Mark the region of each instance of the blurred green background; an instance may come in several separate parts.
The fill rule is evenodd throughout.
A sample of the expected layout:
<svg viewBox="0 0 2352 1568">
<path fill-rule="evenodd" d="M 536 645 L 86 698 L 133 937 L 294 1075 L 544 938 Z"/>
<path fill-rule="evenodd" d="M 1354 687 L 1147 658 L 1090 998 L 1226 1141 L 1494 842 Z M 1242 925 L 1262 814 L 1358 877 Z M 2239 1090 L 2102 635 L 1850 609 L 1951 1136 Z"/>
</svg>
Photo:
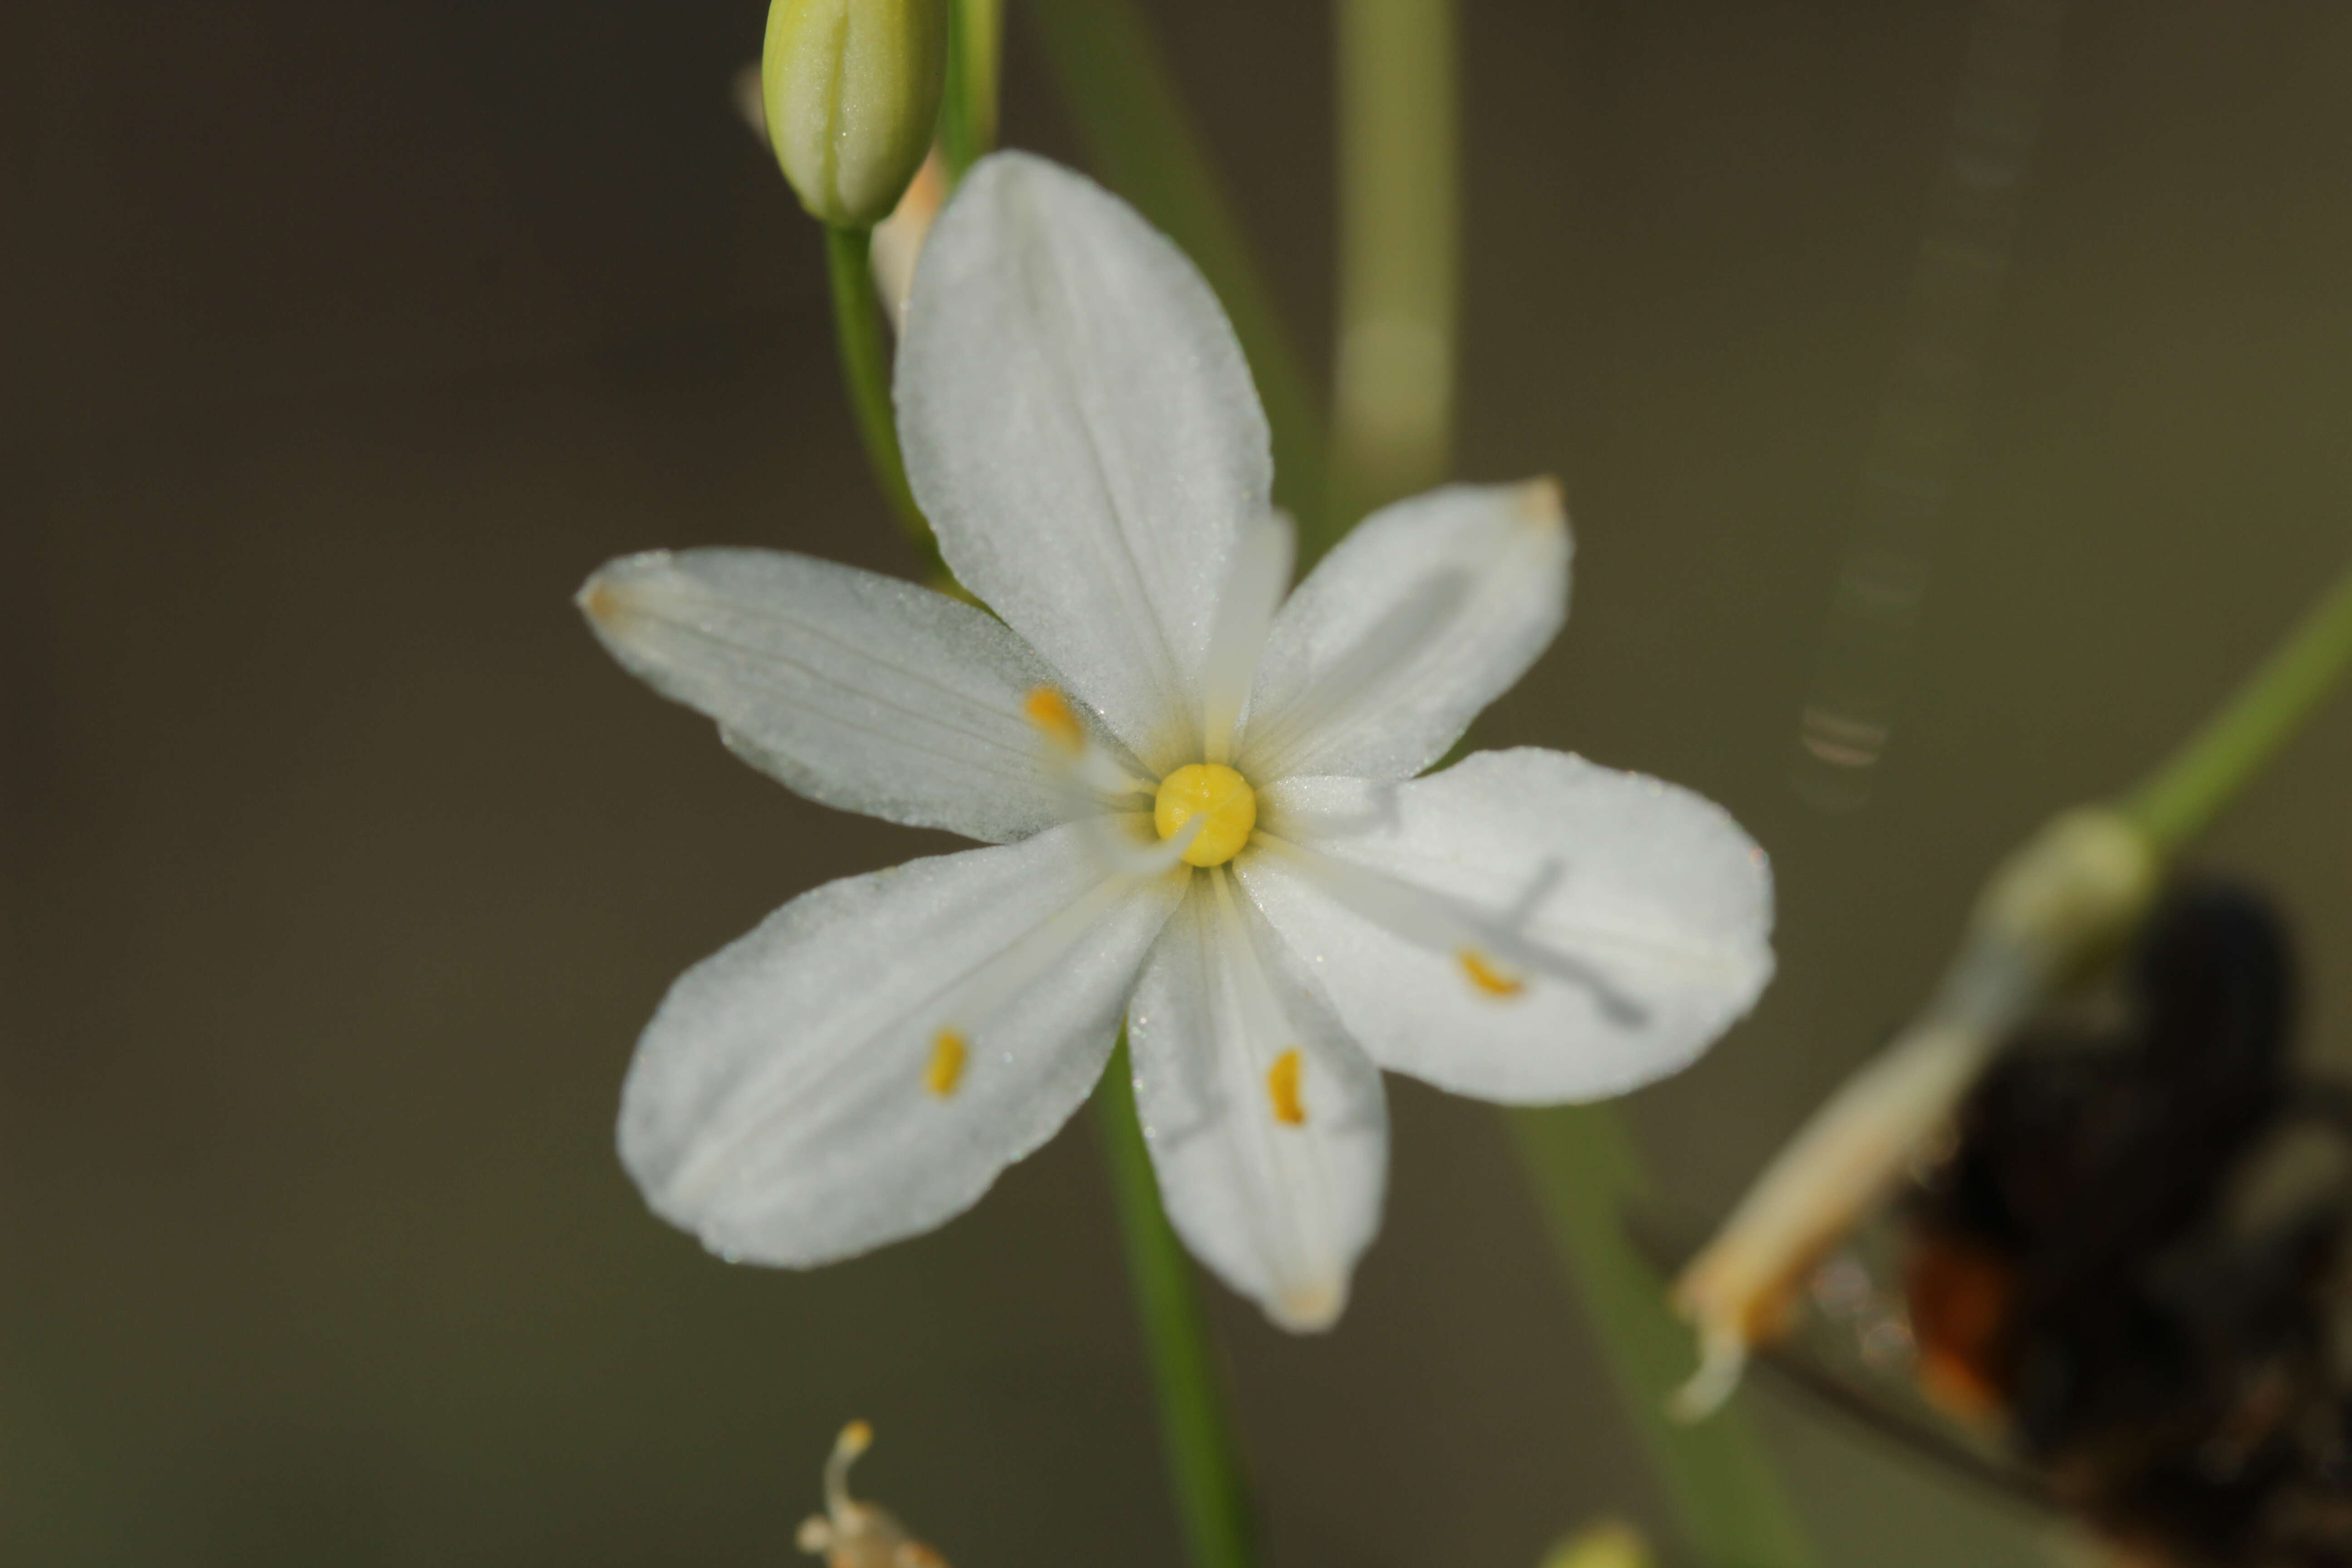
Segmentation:
<svg viewBox="0 0 2352 1568">
<path fill-rule="evenodd" d="M 761 35 L 760 0 L 16 0 L 0 18 L 8 402 L 0 607 L 0 1559 L 13 1564 L 778 1564 L 836 1426 L 862 1414 L 880 1433 L 859 1478 L 961 1565 L 1179 1562 L 1105 1189 L 1085 1119 L 946 1232 L 810 1276 L 727 1268 L 646 1215 L 610 1152 L 617 1085 L 635 1032 L 673 975 L 800 889 L 946 843 L 796 801 L 610 665 L 567 600 L 603 558 L 655 544 L 769 543 L 905 570 L 836 391 L 818 242 L 729 98 Z M 1580 538 L 1574 616 L 1560 644 L 1478 731 L 1674 777 L 1723 800 L 1777 857 L 1782 974 L 1758 1013 L 1695 1069 L 1630 1104 L 1672 1209 L 1710 1215 L 1929 982 L 1988 862 L 2056 805 L 2125 786 L 2221 696 L 2352 547 L 2352 10 L 2333 0 L 2100 0 L 2074 5 L 1895 742 L 1866 809 L 1824 816 L 1789 786 L 1795 733 L 1944 139 L 1972 6 L 1943 0 L 1463 0 L 1468 251 L 1460 470 L 1481 479 L 1561 473 Z M 1398 1082 L 1389 1220 L 1336 1333 L 1294 1341 L 1221 1293 L 1213 1300 L 1275 1563 L 1523 1568 L 1556 1533 L 1603 1510 L 1663 1520 L 1491 1112 Z M 1157 0 L 1151 16 L 1306 347 L 1328 363 L 1332 119 L 1328 15 L 1305 0 Z M 2200 849 L 2274 889 L 2308 947 L 2314 1059 L 2352 1037 L 2352 707 L 2338 703 Z M 1835 1564 L 2037 1562 L 2036 1531 L 1765 1393 L 1747 1396 Z M 1077 146 L 1013 0 L 1006 138 L 1073 159 Z"/>
</svg>

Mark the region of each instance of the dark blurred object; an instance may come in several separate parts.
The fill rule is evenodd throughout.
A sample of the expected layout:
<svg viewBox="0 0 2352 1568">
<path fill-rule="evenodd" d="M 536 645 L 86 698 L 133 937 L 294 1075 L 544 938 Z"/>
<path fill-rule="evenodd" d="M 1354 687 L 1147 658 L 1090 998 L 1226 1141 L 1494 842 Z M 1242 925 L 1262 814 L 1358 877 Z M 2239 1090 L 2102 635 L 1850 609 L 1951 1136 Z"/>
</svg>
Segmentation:
<svg viewBox="0 0 2352 1568">
<path fill-rule="evenodd" d="M 2352 1563 L 2352 1468 L 2347 1468 L 2345 1380 L 2329 1356 L 2328 1328 L 2347 1205 L 2340 1173 L 2257 1219 L 2242 1213 L 2246 1188 L 2294 1127 L 2315 1124 L 2343 1140 L 2338 1098 L 2297 1085 L 2286 1055 L 2295 1002 L 2292 955 L 2283 926 L 2261 900 L 2231 888 L 2195 885 L 2177 891 L 2149 923 L 2130 972 L 2129 1014 L 2117 1029 L 2051 1026 L 2019 1043 L 1979 1085 L 1961 1114 L 1957 1147 L 1912 1199 L 1907 1290 L 1922 1389 L 1955 1415 L 1998 1425 L 2062 1507 L 2082 1514 L 2120 1546 L 2157 1563 L 2321 1565 Z"/>
</svg>

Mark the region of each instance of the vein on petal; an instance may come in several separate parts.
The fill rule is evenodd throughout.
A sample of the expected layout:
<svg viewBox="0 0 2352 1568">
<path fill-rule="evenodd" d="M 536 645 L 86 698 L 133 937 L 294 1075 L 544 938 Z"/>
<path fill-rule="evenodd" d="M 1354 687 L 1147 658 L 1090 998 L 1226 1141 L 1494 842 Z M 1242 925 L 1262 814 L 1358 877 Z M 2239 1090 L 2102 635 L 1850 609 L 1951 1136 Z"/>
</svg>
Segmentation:
<svg viewBox="0 0 2352 1568">
<path fill-rule="evenodd" d="M 1055 247 L 1042 244 L 1034 250 L 1035 266 L 1021 269 L 1020 276 L 1034 312 L 1042 321 L 1054 319 L 1046 290 L 1060 295 L 1074 352 L 1065 356 L 1054 333 L 1041 333 L 1040 359 L 1061 384 L 1083 439 L 1082 445 L 1113 525 L 1108 530 L 1082 530 L 1091 541 L 1107 533 L 1117 551 L 1106 552 L 1098 542 L 1093 545 L 1099 557 L 1108 553 L 1107 574 L 1120 595 L 1126 622 L 1149 626 L 1150 635 L 1139 648 L 1161 695 L 1163 710 L 1147 729 L 1156 746 L 1167 744 L 1169 725 L 1187 706 L 1187 689 L 1130 533 L 1133 500 L 1122 494 L 1103 452 L 1107 443 L 1095 414 L 1098 399 L 1120 395 L 1091 386 L 1089 368 L 1097 363 L 1091 342 L 1091 319 Z M 1032 232 L 1051 233 L 1051 226 L 1019 186 L 1014 196 Z"/>
<path fill-rule="evenodd" d="M 705 591 L 688 590 L 677 595 L 686 606 L 713 606 L 729 616 L 785 627 L 795 635 L 840 651 L 850 659 L 934 692 L 962 710 L 1021 725 L 1018 716 L 992 707 L 983 700 L 945 683 L 929 673 L 891 661 L 856 641 L 841 637 L 788 613 L 754 605 Z M 919 710 L 891 701 L 825 673 L 822 668 L 798 657 L 729 636 L 685 616 L 662 614 L 639 607 L 634 613 L 652 618 L 679 635 L 745 655 L 754 664 L 776 664 L 804 671 L 814 681 L 903 712 L 955 733 L 1015 752 L 1024 749 L 998 736 L 965 729 Z"/>
</svg>

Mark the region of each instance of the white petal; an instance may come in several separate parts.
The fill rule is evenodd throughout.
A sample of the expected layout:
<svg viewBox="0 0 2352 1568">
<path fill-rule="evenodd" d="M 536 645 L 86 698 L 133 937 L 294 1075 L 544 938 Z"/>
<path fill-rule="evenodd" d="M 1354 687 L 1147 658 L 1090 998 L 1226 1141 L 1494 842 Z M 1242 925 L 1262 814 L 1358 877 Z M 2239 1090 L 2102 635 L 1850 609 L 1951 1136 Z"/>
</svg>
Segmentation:
<svg viewBox="0 0 2352 1568">
<path fill-rule="evenodd" d="M 1318 774 L 1404 779 L 1440 759 L 1480 710 L 1517 679 L 1554 637 L 1566 616 L 1570 540 L 1558 485 L 1545 479 L 1516 486 L 1449 486 L 1385 508 L 1356 527 L 1294 593 L 1274 625 L 1250 709 L 1241 770 L 1254 780 Z"/>
<path fill-rule="evenodd" d="M 1312 980 L 1220 871 L 1202 876 L 1166 929 L 1139 986 L 1129 1021 L 1136 1090 L 1167 1210 L 1188 1247 L 1230 1286 L 1258 1301 L 1274 1322 L 1296 1331 L 1328 1328 L 1344 1307 L 1351 1268 L 1378 1229 L 1386 1167 L 1386 1110 L 1378 1069 L 1339 1026 Z M 1296 1080 L 1286 1104 L 1304 1120 L 1285 1122 L 1269 1076 L 1288 1051 L 1297 1052 Z"/>
<path fill-rule="evenodd" d="M 1267 428 L 1238 345 L 1207 285 L 1177 248 L 1128 206 L 1084 178 L 1032 156 L 1003 153 L 977 163 L 935 226 L 919 264 L 898 359 L 897 403 L 909 479 L 956 576 L 1037 647 L 1156 772 L 1197 759 L 1199 674 L 1239 529 L 1267 512 L 1271 476 Z"/>
<path fill-rule="evenodd" d="M 1105 881 L 1079 824 L 1051 830 L 1013 846 L 971 850 L 829 884 L 800 897 L 678 980 L 646 1031 L 625 1084 L 619 1132 L 621 1158 L 656 1211 L 727 1257 L 795 1267 L 824 1263 L 934 1227 L 975 1203 L 1003 1168 L 1033 1150 L 1064 1123 L 1098 1078 L 1145 954 L 1186 883 L 1181 873 Z M 940 1093 L 931 1076 L 943 1030 L 959 1037 L 950 1090 Z"/>
<path fill-rule="evenodd" d="M 1234 865 L 1275 928 L 1309 962 L 1347 1027 L 1380 1064 L 1458 1092 L 1511 1103 L 1591 1100 L 1622 1092 L 1683 1068 L 1749 1008 L 1772 973 L 1770 873 L 1763 853 L 1722 809 L 1688 790 L 1550 751 L 1525 749 L 1476 753 L 1449 770 L 1402 784 L 1345 779 L 1299 779 L 1260 792 L 1260 824 L 1277 843 L 1254 845 Z"/>
<path fill-rule="evenodd" d="M 1022 713 L 1025 695 L 1057 678 L 1016 636 L 981 611 L 911 584 L 795 554 L 747 548 L 645 552 L 609 563 L 583 586 L 578 600 L 609 651 L 659 691 L 717 720 L 730 747 L 810 799 L 898 822 L 938 827 L 985 840 L 1013 840 L 1070 817 L 1076 809 L 1068 766 Z"/>
</svg>

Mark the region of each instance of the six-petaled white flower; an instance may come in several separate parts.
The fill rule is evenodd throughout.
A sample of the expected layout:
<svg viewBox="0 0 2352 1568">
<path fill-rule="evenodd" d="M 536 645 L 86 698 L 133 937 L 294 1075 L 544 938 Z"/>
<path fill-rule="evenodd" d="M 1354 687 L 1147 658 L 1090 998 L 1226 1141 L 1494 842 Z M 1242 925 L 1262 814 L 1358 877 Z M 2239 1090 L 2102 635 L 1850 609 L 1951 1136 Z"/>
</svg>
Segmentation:
<svg viewBox="0 0 2352 1568">
<path fill-rule="evenodd" d="M 930 590 L 798 555 L 742 548 L 646 553 L 606 565 L 580 596 L 605 646 L 656 689 L 715 718 L 735 751 L 813 800 L 992 843 L 811 890 L 678 981 L 645 1033 L 625 1089 L 619 1149 L 654 1209 L 730 1258 L 815 1266 L 933 1227 L 976 1202 L 1002 1169 L 1044 1142 L 1088 1095 L 1127 1020 L 1139 1109 L 1172 1223 L 1198 1258 L 1292 1330 L 1331 1323 L 1379 1218 L 1387 1158 L 1383 1067 L 1490 1100 L 1544 1103 L 1614 1095 L 1682 1068 L 1748 1007 L 1770 974 L 1770 882 L 1763 854 L 1721 809 L 1686 790 L 1542 749 L 1485 752 L 1419 778 L 1548 645 L 1565 617 L 1570 538 L 1556 486 L 1446 487 L 1370 517 L 1286 600 L 1291 532 L 1271 504 L 1267 428 L 1236 341 L 1202 278 L 1129 208 L 1076 174 L 1009 153 L 976 165 L 936 226 L 919 268 L 898 361 L 896 398 L 909 476 L 950 568 L 1001 620 Z"/>
</svg>

